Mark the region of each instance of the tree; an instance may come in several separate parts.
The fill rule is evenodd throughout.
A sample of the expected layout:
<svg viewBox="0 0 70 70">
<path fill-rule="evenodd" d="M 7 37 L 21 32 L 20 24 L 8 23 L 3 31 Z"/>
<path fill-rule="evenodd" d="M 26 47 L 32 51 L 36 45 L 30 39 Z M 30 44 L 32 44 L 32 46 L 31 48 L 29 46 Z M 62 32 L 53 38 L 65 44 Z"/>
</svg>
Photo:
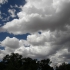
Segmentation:
<svg viewBox="0 0 70 70">
<path fill-rule="evenodd" d="M 22 65 L 22 56 L 17 53 L 14 54 L 13 52 L 11 55 L 7 55 L 4 57 L 2 62 L 5 67 L 5 70 L 19 70 L 19 69 Z"/>
<path fill-rule="evenodd" d="M 37 70 L 38 67 L 37 66 L 36 60 L 37 61 L 36 59 L 32 59 L 28 57 L 29 58 L 23 58 L 23 66 L 25 70 Z"/>
<path fill-rule="evenodd" d="M 70 64 L 63 63 L 58 67 L 56 67 L 56 70 L 70 70 Z"/>
<path fill-rule="evenodd" d="M 50 59 L 44 59 L 39 62 L 40 67 L 39 65 L 40 70 L 53 70 L 53 68 L 49 66 L 51 62 Z"/>
<path fill-rule="evenodd" d="M 11 55 L 6 55 L 0 63 L 0 69 L 3 70 L 53 70 L 53 68 L 49 66 L 50 62 L 51 64 L 50 59 L 46 59 L 38 61 L 36 60 L 38 59 L 34 59 L 27 57 L 28 58 L 23 58 L 22 56 L 17 53 L 11 53 Z"/>
</svg>

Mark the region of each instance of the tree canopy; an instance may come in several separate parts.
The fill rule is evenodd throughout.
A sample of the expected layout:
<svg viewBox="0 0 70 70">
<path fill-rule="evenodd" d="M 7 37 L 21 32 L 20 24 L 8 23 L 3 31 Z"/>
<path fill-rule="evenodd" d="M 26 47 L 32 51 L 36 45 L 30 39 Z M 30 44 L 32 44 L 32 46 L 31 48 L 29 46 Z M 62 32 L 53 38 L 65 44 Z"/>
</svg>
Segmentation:
<svg viewBox="0 0 70 70">
<path fill-rule="evenodd" d="M 38 61 L 37 59 L 33 59 L 29 57 L 25 58 L 22 57 L 22 55 L 20 55 L 17 53 L 11 53 L 11 55 L 7 55 L 4 57 L 3 58 L 1 62 L 0 63 L 0 70 L 54 70 L 53 67 L 50 66 L 51 62 L 50 59 L 43 59 Z M 63 63 L 63 64 L 58 67 L 59 66 L 56 66 L 56 70 L 70 70 L 70 64 L 67 64 Z"/>
</svg>

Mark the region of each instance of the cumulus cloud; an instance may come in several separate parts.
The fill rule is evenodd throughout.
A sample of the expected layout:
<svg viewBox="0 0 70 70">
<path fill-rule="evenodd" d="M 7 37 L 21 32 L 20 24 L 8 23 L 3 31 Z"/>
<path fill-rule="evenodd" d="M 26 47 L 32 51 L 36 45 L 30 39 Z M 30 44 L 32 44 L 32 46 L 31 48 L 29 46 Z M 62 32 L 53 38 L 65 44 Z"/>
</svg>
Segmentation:
<svg viewBox="0 0 70 70">
<path fill-rule="evenodd" d="M 3 46 L 6 46 L 11 48 L 15 48 L 19 47 L 19 40 L 18 39 L 14 37 L 12 38 L 6 37 L 6 38 L 2 43 Z"/>
<path fill-rule="evenodd" d="M 5 55 L 12 52 L 22 54 L 24 58 L 25 57 L 38 58 L 39 59 L 50 58 L 51 59 L 53 63 L 61 63 L 65 61 L 68 62 L 69 61 L 69 57 L 68 57 L 70 53 L 70 46 L 69 48 L 70 44 L 70 39 L 68 39 L 70 36 L 70 35 L 67 35 L 69 31 L 64 32 L 62 31 L 59 32 L 55 31 L 54 32 L 48 31 L 49 32 L 45 31 L 44 33 L 44 30 L 41 34 L 37 33 L 31 34 L 33 35 L 28 35 L 27 38 L 27 40 L 22 40 L 24 39 L 20 40 L 14 37 L 13 38 L 7 37 L 5 37 L 7 38 L 0 43 L 2 44 L 0 45 L 5 46 L 5 50 L 1 50 L 1 55 Z"/>
<path fill-rule="evenodd" d="M 23 54 L 22 50 L 23 52 L 25 48 L 25 46 L 29 46 L 29 42 L 28 44 L 27 41 L 23 40 L 20 40 L 15 37 L 9 38 L 11 37 L 7 37 L 2 41 L 0 42 L 0 46 L 1 46 L 5 47 L 5 50 L 1 50 L 0 55 L 0 56 L 3 55 L 0 59 L 7 54 L 9 54 L 13 52 L 17 52 L 17 49 L 19 54 L 19 50 L 21 50 L 20 53 L 22 52 Z M 23 50 L 23 48 L 24 48 L 24 49 Z"/>
<path fill-rule="evenodd" d="M 54 38 L 55 38 L 54 33 L 52 36 L 52 32 L 48 31 L 44 32 L 40 33 L 42 34 L 37 33 L 30 35 L 27 36 L 27 39 L 29 43 L 36 46 L 41 45 L 43 46 L 44 45 L 48 44 L 50 42 L 51 44 Z"/>
<path fill-rule="evenodd" d="M 7 30 L 7 32 L 15 34 L 19 34 L 30 33 L 37 32 L 41 30 L 51 30 L 52 31 L 57 29 L 58 30 L 62 29 L 60 30 L 66 30 L 66 25 L 69 25 L 70 11 L 70 7 L 69 9 L 70 3 L 70 1 L 69 0 L 65 1 L 67 0 L 55 0 L 57 1 L 53 0 L 43 0 L 39 1 L 35 0 L 34 1 L 30 0 L 26 0 L 27 3 L 22 7 L 22 11 L 17 14 L 19 18 L 20 19 L 15 19 L 11 21 L 6 23 L 2 28 L 6 30 Z"/>
</svg>

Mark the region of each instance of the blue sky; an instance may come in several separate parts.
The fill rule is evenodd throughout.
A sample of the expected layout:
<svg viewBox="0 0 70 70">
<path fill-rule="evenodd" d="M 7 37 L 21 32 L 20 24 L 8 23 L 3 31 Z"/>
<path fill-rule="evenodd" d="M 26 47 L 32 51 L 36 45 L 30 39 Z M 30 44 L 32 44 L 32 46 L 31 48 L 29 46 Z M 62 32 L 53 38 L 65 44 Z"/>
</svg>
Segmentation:
<svg viewBox="0 0 70 70">
<path fill-rule="evenodd" d="M 6 23 L 7 22 L 13 20 L 14 18 L 19 18 L 17 16 L 13 18 L 12 17 L 9 18 L 9 20 L 3 21 L 6 18 L 11 15 L 8 12 L 9 9 L 12 9 L 11 6 L 15 6 L 16 4 L 17 6 L 23 6 L 26 3 L 25 0 L 13 0 L 13 1 L 12 0 L 8 0 L 8 2 L 4 4 L 0 4 L 1 5 L 1 8 L 0 9 L 1 9 L 2 14 L 1 14 L 2 19 L 0 19 L 0 25 L 3 26 L 5 22 Z M 6 32 L 2 32 L 0 33 L 0 41 L 4 40 L 8 36 L 10 37 L 17 37 L 18 39 L 26 39 L 27 35 L 28 35 L 28 33 L 27 34 L 22 34 L 22 35 L 13 35 L 13 34 L 10 34 Z M 17 7 L 14 7 L 15 10 L 17 11 L 15 12 L 15 16 L 18 12 L 21 11 L 21 9 Z M 0 47 L 0 49 L 3 49 L 3 47 Z M 2 19 L 3 19 L 3 20 Z"/>
<path fill-rule="evenodd" d="M 18 18 L 17 16 L 13 18 L 11 17 L 9 18 L 9 20 L 3 21 L 5 18 L 9 17 L 10 15 L 8 12 L 9 9 L 13 9 L 11 8 L 12 5 L 14 8 L 17 11 L 15 12 L 15 16 L 19 11 L 21 11 L 21 9 L 17 7 L 14 6 L 16 5 L 20 7 L 20 6 L 23 6 L 26 3 L 25 0 L 13 0 L 13 1 L 12 0 L 8 0 L 8 2 L 2 5 L 1 5 L 1 12 L 3 13 L 1 15 L 2 16 L 2 19 L 0 19 L 0 23 L 2 27 L 4 24 L 5 23 L 14 19 L 14 18 Z M 22 34 L 22 35 L 13 35 L 13 34 L 10 34 L 6 32 L 2 32 L 0 33 L 0 41 L 4 40 L 8 35 L 9 37 L 17 37 L 18 39 L 26 39 L 27 35 L 28 35 L 28 33 L 27 34 Z M 4 19 L 2 20 L 2 19 Z"/>
<path fill-rule="evenodd" d="M 6 55 L 12 53 L 12 52 L 21 54 L 22 55 L 25 57 L 37 58 L 39 59 L 50 58 L 53 63 L 52 64 L 52 65 L 59 64 L 66 61 L 66 62 L 70 62 L 70 56 L 69 58 L 70 52 L 70 0 L 0 0 L 0 59 Z"/>
</svg>

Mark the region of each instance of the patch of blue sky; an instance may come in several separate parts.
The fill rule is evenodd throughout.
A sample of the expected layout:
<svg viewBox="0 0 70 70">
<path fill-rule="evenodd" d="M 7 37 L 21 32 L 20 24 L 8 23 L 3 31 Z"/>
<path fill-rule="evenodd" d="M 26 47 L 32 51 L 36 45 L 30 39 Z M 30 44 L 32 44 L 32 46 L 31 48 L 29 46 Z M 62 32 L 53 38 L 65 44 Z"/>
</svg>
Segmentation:
<svg viewBox="0 0 70 70">
<path fill-rule="evenodd" d="M 0 24 L 3 25 L 5 24 L 3 23 L 5 23 L 12 20 L 16 18 L 18 18 L 17 13 L 22 10 L 19 8 L 18 7 L 22 5 L 22 6 L 26 3 L 25 0 L 8 0 L 8 2 L 2 5 L 1 6 L 0 11 L 1 9 L 1 16 L 4 17 L 0 20 Z M 10 15 L 8 11 L 9 9 L 13 9 L 9 6 L 15 6 L 15 5 L 19 6 L 17 7 L 12 8 L 16 10 L 15 15 L 17 16 L 13 18 L 11 17 L 10 16 Z"/>
<path fill-rule="evenodd" d="M 6 22 L 12 21 L 14 19 L 18 19 L 17 13 L 21 11 L 22 10 L 18 7 L 21 6 L 25 5 L 26 1 L 25 3 L 25 0 L 8 0 L 8 2 L 4 4 L 0 5 L 0 10 L 1 14 L 0 15 L 2 18 L 1 20 L 0 18 L 0 27 L 4 25 L 5 23 L 6 25 Z M 19 35 L 10 34 L 6 32 L 1 32 L 0 35 L 0 41 L 2 41 L 7 37 L 11 37 L 9 38 L 15 37 L 20 40 L 21 39 L 22 39 L 26 40 L 28 35 L 31 35 L 29 33 L 25 34 Z M 10 9 L 15 9 L 17 11 L 15 13 L 16 17 L 10 17 L 10 15 L 8 11 Z M 0 46 L 0 49 L 4 50 L 5 48 L 2 46 Z M 15 7 L 13 6 L 17 5 L 17 7 Z M 11 7 L 12 5 L 13 7 Z"/>
<path fill-rule="evenodd" d="M 1 50 L 5 50 L 5 47 L 1 46 L 0 47 Z"/>
<path fill-rule="evenodd" d="M 31 35 L 29 33 L 20 35 L 16 35 L 10 34 L 6 32 L 2 32 L 1 34 L 0 32 L 0 41 L 2 41 L 7 37 L 11 37 L 9 38 L 15 37 L 19 39 L 19 40 L 22 39 L 26 40 L 28 35 Z"/>
</svg>

